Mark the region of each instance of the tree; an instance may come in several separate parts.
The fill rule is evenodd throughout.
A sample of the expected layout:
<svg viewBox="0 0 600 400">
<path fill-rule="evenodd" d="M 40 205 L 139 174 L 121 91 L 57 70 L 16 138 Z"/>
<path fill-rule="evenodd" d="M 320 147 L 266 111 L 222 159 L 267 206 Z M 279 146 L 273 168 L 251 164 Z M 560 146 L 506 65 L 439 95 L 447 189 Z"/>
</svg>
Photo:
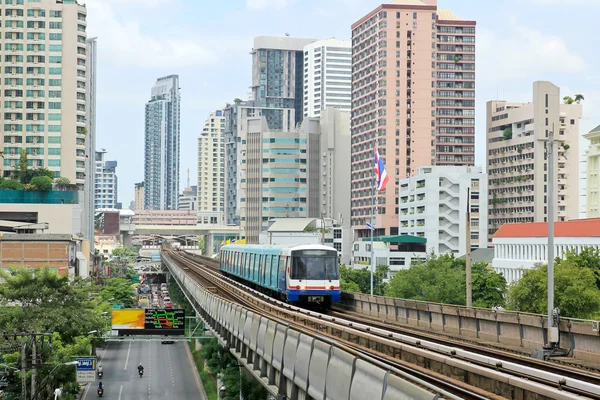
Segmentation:
<svg viewBox="0 0 600 400">
<path fill-rule="evenodd" d="M 235 97 L 234 102 L 236 105 L 242 103 L 242 100 L 240 98 L 236 98 Z"/>
<path fill-rule="evenodd" d="M 581 94 L 575 94 L 574 100 L 578 105 L 583 100 L 585 100 L 584 96 Z"/>
<path fill-rule="evenodd" d="M 410 269 L 398 271 L 390 281 L 385 295 L 401 298 L 449 304 L 466 305 L 466 265 L 464 259 L 458 259 L 451 255 L 436 256 L 432 253 L 428 257 L 426 261 L 412 265 Z M 506 281 L 502 275 L 495 272 L 485 263 L 473 263 L 472 268 L 472 293 L 474 306 L 490 308 L 504 304 L 504 296 L 506 289 Z"/>
<path fill-rule="evenodd" d="M 102 301 L 123 304 L 124 308 L 135 308 L 135 301 L 133 298 L 133 291 L 130 280 L 119 278 L 109 278 L 105 286 L 103 286 L 99 294 L 99 299 Z"/>
<path fill-rule="evenodd" d="M 30 182 L 30 185 L 34 186 L 37 191 L 46 192 L 50 191 L 52 189 L 52 185 L 53 183 L 52 179 L 46 176 L 35 176 L 37 177 L 32 178 Z"/>
<path fill-rule="evenodd" d="M 505 128 L 503 132 L 503 138 L 504 140 L 508 140 L 512 139 L 512 129 L 510 128 Z"/>
<path fill-rule="evenodd" d="M 22 184 L 26 184 L 30 182 L 25 180 L 27 180 L 28 170 L 28 158 L 27 153 L 25 149 L 22 149 L 20 156 L 20 160 L 16 172 L 17 175 Z"/>
<path fill-rule="evenodd" d="M 570 96 L 564 96 L 563 98 L 564 104 L 571 104 L 575 102 L 575 100 Z"/>
<path fill-rule="evenodd" d="M 23 190 L 23 186 L 18 180 L 12 179 L 3 179 L 0 183 L 0 190 Z"/>
<path fill-rule="evenodd" d="M 574 250 L 568 250 L 562 255 L 558 255 L 555 259 L 555 265 L 559 265 L 566 262 L 575 264 L 582 268 L 590 269 L 594 273 L 596 286 L 600 291 L 600 250 L 592 247 L 586 246 L 578 253 Z"/>
<path fill-rule="evenodd" d="M 111 275 L 118 277 L 127 277 L 129 268 L 134 264 L 138 253 L 131 248 L 125 247 L 114 249 L 111 254 L 111 259 L 107 262 L 111 267 Z"/>
<path fill-rule="evenodd" d="M 555 265 L 555 307 L 559 308 L 562 315 L 566 317 L 589 319 L 600 316 L 600 291 L 597 286 L 593 270 L 578 265 L 571 260 L 565 260 Z M 508 294 L 508 304 L 510 309 L 527 312 L 542 314 L 547 313 L 547 277 L 548 269 L 546 264 L 538 264 L 534 268 L 525 270 L 521 279 L 511 285 Z"/>
<path fill-rule="evenodd" d="M 351 292 L 358 292 L 368 294 L 370 293 L 370 267 L 360 268 L 352 268 L 342 264 L 340 267 L 340 276 L 342 291 Z M 373 279 L 374 294 L 383 295 L 385 292 L 385 288 L 386 284 L 382 281 L 387 277 L 387 273 L 389 270 L 389 266 L 381 265 L 376 267 Z"/>
</svg>

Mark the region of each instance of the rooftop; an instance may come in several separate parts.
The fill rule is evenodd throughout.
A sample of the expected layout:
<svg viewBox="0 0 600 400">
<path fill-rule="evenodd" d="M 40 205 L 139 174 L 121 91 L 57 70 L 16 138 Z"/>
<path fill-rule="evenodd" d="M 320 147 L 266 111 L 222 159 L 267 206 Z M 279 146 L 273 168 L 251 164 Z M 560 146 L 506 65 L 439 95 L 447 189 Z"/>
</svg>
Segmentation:
<svg viewBox="0 0 600 400">
<path fill-rule="evenodd" d="M 600 124 L 593 129 L 591 131 L 584 135 L 585 138 L 590 139 L 590 138 L 600 136 Z"/>
<path fill-rule="evenodd" d="M 593 237 L 600 236 L 600 218 L 590 218 L 592 219 L 573 220 L 569 221 L 555 222 L 554 226 L 555 230 L 555 237 Z M 548 224 L 544 222 L 530 223 L 506 224 L 502 225 L 493 236 L 493 238 L 509 238 L 532 237 L 547 237 L 548 233 Z"/>
<path fill-rule="evenodd" d="M 414 5 L 423 6 L 428 5 L 423 2 L 424 1 L 418 0 L 394 0 L 389 4 L 406 5 Z"/>
<path fill-rule="evenodd" d="M 471 251 L 471 260 L 473 263 L 484 262 L 488 264 L 491 264 L 494 257 L 494 248 L 478 248 Z M 465 259 L 465 255 L 458 258 L 461 259 Z"/>
<path fill-rule="evenodd" d="M 439 9 L 437 13 L 438 17 L 440 20 L 451 21 L 462 21 L 463 19 L 457 16 L 447 9 Z"/>
<path fill-rule="evenodd" d="M 398 235 L 396 236 L 382 236 L 374 237 L 373 240 L 374 242 L 397 243 L 426 243 L 427 241 L 426 239 L 421 237 L 408 235 Z M 361 240 L 365 242 L 372 240 L 368 237 Z"/>
</svg>

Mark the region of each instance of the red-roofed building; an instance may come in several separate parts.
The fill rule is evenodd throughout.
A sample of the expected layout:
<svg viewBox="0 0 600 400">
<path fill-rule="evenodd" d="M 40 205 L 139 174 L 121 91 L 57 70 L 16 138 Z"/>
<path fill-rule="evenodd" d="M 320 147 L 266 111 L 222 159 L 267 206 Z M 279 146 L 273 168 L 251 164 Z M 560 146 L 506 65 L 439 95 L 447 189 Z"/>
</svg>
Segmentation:
<svg viewBox="0 0 600 400">
<path fill-rule="evenodd" d="M 492 264 L 495 271 L 503 274 L 509 283 L 521 278 L 524 269 L 532 268 L 536 263 L 547 263 L 547 240 L 548 224 L 544 222 L 538 223 L 505 224 L 500 227 L 492 237 L 492 241 L 495 252 Z M 568 250 L 574 250 L 579 252 L 586 247 L 600 248 L 600 218 L 555 222 L 555 256 L 560 257 Z"/>
</svg>

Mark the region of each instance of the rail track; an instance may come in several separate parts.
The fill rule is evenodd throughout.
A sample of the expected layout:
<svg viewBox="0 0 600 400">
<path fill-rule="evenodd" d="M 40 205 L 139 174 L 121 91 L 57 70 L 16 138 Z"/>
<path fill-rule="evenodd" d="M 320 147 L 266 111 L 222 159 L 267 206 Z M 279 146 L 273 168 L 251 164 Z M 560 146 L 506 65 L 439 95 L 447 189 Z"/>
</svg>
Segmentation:
<svg viewBox="0 0 600 400">
<path fill-rule="evenodd" d="M 324 337 L 345 349 L 361 355 L 375 363 L 384 364 L 401 376 L 410 375 L 441 389 L 452 397 L 467 398 L 555 398 L 561 399 L 600 398 L 600 375 L 569 367 L 471 343 L 446 338 L 379 322 L 371 321 L 367 323 L 360 316 L 334 311 L 329 314 L 322 314 L 298 308 L 270 298 L 222 274 L 218 268 L 218 261 L 181 252 L 169 252 L 168 256 L 185 269 L 204 287 L 227 300 L 240 304 L 258 314 L 277 319 L 314 336 Z"/>
</svg>

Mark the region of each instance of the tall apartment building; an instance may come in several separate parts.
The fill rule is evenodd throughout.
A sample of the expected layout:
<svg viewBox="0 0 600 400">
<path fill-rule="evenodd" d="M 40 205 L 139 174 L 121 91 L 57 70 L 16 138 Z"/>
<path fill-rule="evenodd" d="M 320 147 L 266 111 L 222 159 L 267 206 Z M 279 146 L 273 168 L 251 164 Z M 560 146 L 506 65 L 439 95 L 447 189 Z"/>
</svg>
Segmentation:
<svg viewBox="0 0 600 400">
<path fill-rule="evenodd" d="M 364 225 L 371 220 L 371 193 L 373 174 L 373 147 L 377 144 L 390 179 L 385 192 L 376 193 L 376 235 L 398 234 L 398 181 L 416 174 L 419 167 L 431 165 L 474 165 L 475 53 L 475 22 L 462 20 L 447 10 L 437 10 L 437 0 L 395 0 L 378 7 L 352 25 L 353 66 L 352 85 L 352 224 L 360 236 L 369 236 L 369 231 Z"/>
<path fill-rule="evenodd" d="M 287 37 L 273 37 L 259 36 L 254 39 L 254 46 L 252 52 L 252 99 L 256 102 L 256 106 L 262 108 L 269 127 L 272 131 L 282 130 L 285 125 L 294 127 L 302 121 L 303 109 L 303 92 L 304 46 L 316 40 Z M 295 110 L 294 114 L 289 110 Z"/>
<path fill-rule="evenodd" d="M 433 251 L 437 255 L 446 254 L 465 255 L 467 247 L 467 229 L 466 212 L 470 207 L 470 248 L 486 248 L 488 220 L 487 177 L 480 167 L 456 166 L 430 166 L 420 168 L 415 176 L 401 180 L 399 186 L 400 213 L 399 220 L 399 234 L 424 237 L 427 241 L 427 252 Z"/>
<path fill-rule="evenodd" d="M 246 153 L 245 146 L 247 138 L 247 119 L 259 117 L 267 115 L 269 111 L 259 106 L 257 102 L 252 100 L 231 105 L 227 105 L 223 111 L 224 117 L 225 171 L 225 223 L 228 225 L 240 225 L 241 203 L 241 185 L 243 180 L 245 180 L 245 164 Z M 291 116 L 283 120 L 283 126 L 279 131 L 281 135 L 285 135 L 289 131 L 294 129 L 295 119 L 295 109 L 284 109 L 285 113 Z"/>
<path fill-rule="evenodd" d="M 487 134 L 486 147 L 489 188 L 489 238 L 502 225 L 508 223 L 547 222 L 547 200 L 548 178 L 546 148 L 546 141 L 549 131 L 553 130 L 556 142 L 554 151 L 555 169 L 554 179 L 556 202 L 554 221 L 566 221 L 579 218 L 579 120 L 582 115 L 582 106 L 578 104 L 561 104 L 560 88 L 547 81 L 533 82 L 533 100 L 528 103 L 515 103 L 504 101 L 489 101 L 487 105 L 486 130 Z"/>
<path fill-rule="evenodd" d="M 314 42 L 304 47 L 304 117 L 317 117 L 321 116 L 321 111 L 331 107 L 343 110 L 350 111 L 351 103 L 352 53 L 351 41 L 338 40 L 333 38 Z"/>
<path fill-rule="evenodd" d="M 585 164 L 586 188 L 586 213 L 585 218 L 600 218 L 600 199 L 598 193 L 600 186 L 600 124 L 587 134 L 583 136 L 589 141 L 589 146 L 586 150 L 585 156 L 586 160 Z"/>
<path fill-rule="evenodd" d="M 0 148 L 5 152 L 0 170 L 4 177 L 11 176 L 18 164 L 21 150 L 26 150 L 30 167 L 45 167 L 52 171 L 56 177 L 66 177 L 73 183 L 85 185 L 86 137 L 86 60 L 87 56 L 86 35 L 86 7 L 75 1 L 40 0 L 36 2 L 14 1 L 1 3 L 0 34 L 2 42 L 2 79 L 0 83 L 0 113 L 3 117 L 3 133 L 0 137 Z"/>
<path fill-rule="evenodd" d="M 180 153 L 180 103 L 179 80 L 178 75 L 170 75 L 158 79 L 151 91 L 151 100 L 145 105 L 145 167 L 144 171 L 145 193 L 145 209 L 154 210 L 177 210 L 178 206 Z"/>
<path fill-rule="evenodd" d="M 117 185 L 118 182 L 116 174 L 117 161 L 112 161 L 106 160 L 106 150 L 95 151 L 95 209 L 106 209 L 117 208 L 118 197 L 117 194 L 118 190 Z"/>
<path fill-rule="evenodd" d="M 140 211 L 145 209 L 145 184 L 144 182 L 140 182 L 135 184 L 134 191 L 134 206 L 136 211 Z"/>
<path fill-rule="evenodd" d="M 224 118 L 222 110 L 217 110 L 209 114 L 203 129 L 198 139 L 198 194 L 198 221 L 202 224 L 224 224 L 225 180 L 225 157 Z"/>
</svg>

